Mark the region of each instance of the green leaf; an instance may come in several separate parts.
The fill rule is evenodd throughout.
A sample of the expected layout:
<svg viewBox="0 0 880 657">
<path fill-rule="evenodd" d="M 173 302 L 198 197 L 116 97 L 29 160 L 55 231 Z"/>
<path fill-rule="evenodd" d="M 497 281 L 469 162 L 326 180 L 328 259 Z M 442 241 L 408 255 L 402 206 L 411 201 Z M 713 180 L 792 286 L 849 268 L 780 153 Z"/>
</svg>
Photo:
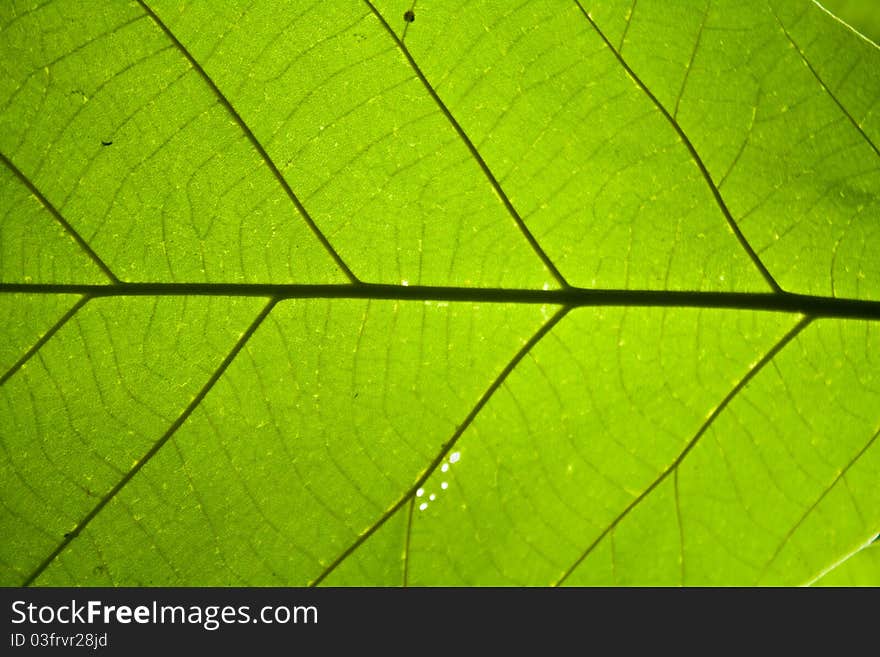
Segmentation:
<svg viewBox="0 0 880 657">
<path fill-rule="evenodd" d="M 0 583 L 46 585 L 375 585 L 800 584 L 813 582 L 880 532 L 880 370 L 877 366 L 880 311 L 880 50 L 808 0 L 439 2 L 225 2 L 18 0 L 0 6 L 0 299 L 4 340 L 0 352 Z M 866 583 L 870 572 L 852 567 L 841 584 Z"/>
</svg>

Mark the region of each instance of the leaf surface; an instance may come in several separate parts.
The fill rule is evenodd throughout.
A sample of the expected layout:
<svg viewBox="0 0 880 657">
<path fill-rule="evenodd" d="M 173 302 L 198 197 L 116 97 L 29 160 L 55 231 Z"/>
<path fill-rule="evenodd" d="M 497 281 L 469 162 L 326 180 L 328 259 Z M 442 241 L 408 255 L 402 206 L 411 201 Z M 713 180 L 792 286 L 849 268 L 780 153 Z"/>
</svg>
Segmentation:
<svg viewBox="0 0 880 657">
<path fill-rule="evenodd" d="M 42 585 L 730 585 L 810 583 L 855 552 L 880 532 L 878 325 L 880 317 L 880 50 L 815 4 L 804 0 L 667 2 L 654 0 L 422 3 L 399 2 L 107 2 L 97 6 L 56 0 L 7 3 L 0 11 L 4 75 L 0 87 L 0 293 L 5 338 L 0 353 L 1 582 Z M 852 567 L 845 583 L 857 584 L 871 570 Z"/>
</svg>

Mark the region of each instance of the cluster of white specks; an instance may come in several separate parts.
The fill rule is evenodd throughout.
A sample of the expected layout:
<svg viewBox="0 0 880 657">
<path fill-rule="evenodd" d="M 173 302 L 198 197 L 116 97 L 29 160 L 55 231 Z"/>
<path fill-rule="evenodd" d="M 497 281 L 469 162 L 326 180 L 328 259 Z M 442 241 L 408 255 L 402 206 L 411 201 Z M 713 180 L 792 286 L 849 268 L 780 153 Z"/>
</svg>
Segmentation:
<svg viewBox="0 0 880 657">
<path fill-rule="evenodd" d="M 444 473 L 448 472 L 451 465 L 456 463 L 460 460 L 461 456 L 460 452 L 457 451 L 450 454 L 446 462 L 441 464 L 440 471 Z M 418 507 L 420 511 L 425 511 L 428 507 L 430 502 L 434 502 L 437 498 L 437 493 L 429 493 L 427 497 L 428 501 L 421 502 Z M 416 498 L 422 498 L 425 496 L 426 492 L 424 488 L 418 488 L 416 492 Z M 448 481 L 442 481 L 440 484 L 440 490 L 447 490 L 449 486 Z"/>
</svg>

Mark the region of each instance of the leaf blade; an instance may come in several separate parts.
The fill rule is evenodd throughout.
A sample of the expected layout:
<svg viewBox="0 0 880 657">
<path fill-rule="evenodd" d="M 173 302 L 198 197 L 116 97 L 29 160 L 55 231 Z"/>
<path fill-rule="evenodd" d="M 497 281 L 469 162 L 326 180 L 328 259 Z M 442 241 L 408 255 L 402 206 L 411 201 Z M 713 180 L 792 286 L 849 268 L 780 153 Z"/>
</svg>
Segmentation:
<svg viewBox="0 0 880 657">
<path fill-rule="evenodd" d="M 399 2 L 189 5 L 144 0 L 91 14 L 77 3 L 58 0 L 33 9 L 3 8 L 0 148 L 3 154 L 0 303 L 5 315 L 0 408 L 3 549 L 0 581 L 41 584 L 464 584 L 795 584 L 814 579 L 877 534 L 875 486 L 878 382 L 873 371 L 880 284 L 873 217 L 880 201 L 876 107 L 879 51 L 807 1 L 709 2 L 684 8 L 650 0 L 505 6 L 486 2 L 418 7 L 412 22 Z"/>
</svg>

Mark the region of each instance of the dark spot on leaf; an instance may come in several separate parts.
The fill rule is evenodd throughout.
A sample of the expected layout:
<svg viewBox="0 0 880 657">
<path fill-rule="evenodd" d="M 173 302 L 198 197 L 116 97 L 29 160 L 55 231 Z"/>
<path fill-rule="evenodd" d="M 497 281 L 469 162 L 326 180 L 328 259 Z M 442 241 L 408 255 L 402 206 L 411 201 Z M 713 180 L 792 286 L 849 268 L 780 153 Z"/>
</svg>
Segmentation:
<svg viewBox="0 0 880 657">
<path fill-rule="evenodd" d="M 354 398 L 356 399 L 358 397 L 359 393 L 360 392 L 354 392 L 353 397 Z"/>
<path fill-rule="evenodd" d="M 107 141 L 101 140 L 101 145 L 105 147 L 109 146 L 113 144 L 113 141 L 111 140 Z"/>
<path fill-rule="evenodd" d="M 415 18 L 414 11 L 412 10 L 407 10 L 404 14 L 404 20 L 409 23 L 410 23 L 414 22 Z"/>
<path fill-rule="evenodd" d="M 65 538 L 69 538 L 72 536 L 72 532 L 67 532 L 63 534 L 64 539 Z"/>
</svg>

